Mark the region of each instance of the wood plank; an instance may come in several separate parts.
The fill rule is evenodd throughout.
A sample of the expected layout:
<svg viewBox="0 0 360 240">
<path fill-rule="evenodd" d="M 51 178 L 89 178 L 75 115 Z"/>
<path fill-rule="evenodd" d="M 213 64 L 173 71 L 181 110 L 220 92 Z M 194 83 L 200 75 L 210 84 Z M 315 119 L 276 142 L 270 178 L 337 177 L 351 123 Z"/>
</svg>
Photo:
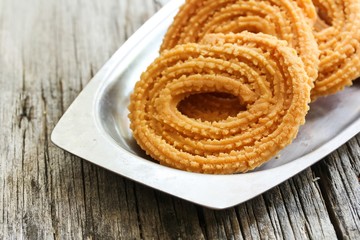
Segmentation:
<svg viewBox="0 0 360 240">
<path fill-rule="evenodd" d="M 356 239 L 359 235 L 359 213 L 360 135 L 355 138 L 326 159 L 266 193 L 236 207 L 221 211 L 210 210 L 187 202 L 138 184 L 91 164 L 63 151 L 50 143 L 49 138 L 51 131 L 63 113 L 100 67 L 125 40 L 167 1 L 143 0 L 107 0 L 65 0 L 61 1 L 39 0 L 0 0 L 0 124 L 0 239 L 161 239 L 328 239 L 341 238 Z"/>
<path fill-rule="evenodd" d="M 326 206 L 322 199 L 320 190 L 316 182 L 312 181 L 315 178 L 310 168 L 288 181 L 260 196 L 238 206 L 230 210 L 222 211 L 205 211 L 205 225 L 207 230 L 207 234 L 212 239 L 217 239 L 228 238 L 227 233 L 232 231 L 236 239 L 332 239 L 336 238 L 336 233 L 328 216 Z M 240 223 L 240 228 L 233 224 L 234 220 Z M 227 218 L 232 217 L 227 222 L 219 219 Z M 234 226 L 228 231 L 228 226 Z"/>
<path fill-rule="evenodd" d="M 358 141 L 359 137 L 358 136 L 347 143 L 332 154 L 328 156 L 326 161 L 323 161 L 314 167 L 320 178 L 320 186 L 324 194 L 323 195 L 326 200 L 327 206 L 333 223 L 339 238 L 344 239 L 355 239 L 360 237 L 360 197 L 359 168 L 360 149 Z"/>
<path fill-rule="evenodd" d="M 1 103 L 6 103 L 1 108 L 1 119 L 4 124 L 0 134 L 9 145 L 1 145 L 1 175 L 2 191 L 1 239 L 24 237 L 32 239 L 46 238 L 113 237 L 136 238 L 140 236 L 133 183 L 113 174 L 108 180 L 108 172 L 78 159 L 53 146 L 49 141 L 50 132 L 61 115 L 93 75 L 126 38 L 159 8 L 159 3 L 138 1 L 133 6 L 133 1 L 112 1 L 105 5 L 100 1 L 52 1 L 40 0 L 31 2 L 17 1 L 1 1 L 2 8 L 1 49 L 6 55 L 0 59 L 5 71 L 1 71 Z M 114 34 L 117 28 L 118 34 Z"/>
<path fill-rule="evenodd" d="M 204 239 L 204 236 L 200 227 L 196 207 L 192 204 L 175 198 L 163 193 L 155 191 L 147 187 L 140 185 L 136 185 L 136 192 L 139 220 L 143 239 L 192 239 Z"/>
</svg>

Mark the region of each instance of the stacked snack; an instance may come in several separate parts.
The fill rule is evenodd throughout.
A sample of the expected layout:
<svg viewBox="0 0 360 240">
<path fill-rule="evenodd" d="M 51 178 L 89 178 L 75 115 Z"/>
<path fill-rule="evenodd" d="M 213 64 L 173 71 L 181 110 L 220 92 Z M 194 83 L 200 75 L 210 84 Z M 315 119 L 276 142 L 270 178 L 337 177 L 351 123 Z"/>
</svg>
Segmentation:
<svg viewBox="0 0 360 240">
<path fill-rule="evenodd" d="M 243 172 L 256 168 L 273 157 L 296 137 L 300 125 L 304 123 L 310 100 L 339 90 L 360 75 L 359 45 L 360 9 L 359 0 L 323 1 L 280 0 L 187 0 L 175 18 L 165 37 L 160 50 L 161 54 L 142 75 L 132 94 L 129 108 L 130 112 L 129 116 L 134 138 L 145 152 L 161 164 L 188 171 L 219 174 Z M 340 13 L 334 10 L 341 9 Z"/>
<path fill-rule="evenodd" d="M 173 23 L 170 27 L 164 38 L 161 50 L 170 49 L 179 44 L 194 42 L 198 42 L 208 33 L 238 33 L 243 31 L 258 32 L 269 34 L 277 37 L 282 40 L 286 40 L 290 46 L 295 48 L 298 54 L 303 61 L 307 72 L 310 77 L 315 80 L 317 76 L 318 65 L 319 61 L 318 56 L 318 48 L 310 26 L 304 13 L 293 0 L 253 0 L 249 1 L 243 0 L 188 0 L 181 8 Z M 307 14 L 312 16 L 310 9 L 309 4 L 303 3 Z"/>
<path fill-rule="evenodd" d="M 313 1 L 319 12 L 319 17 L 315 25 L 314 34 L 319 45 L 320 53 L 319 75 L 315 83 L 315 87 L 312 91 L 312 98 L 315 99 L 319 97 L 335 93 L 343 88 L 352 84 L 352 81 L 360 76 L 360 0 L 328 0 L 324 1 L 318 0 Z"/>
</svg>

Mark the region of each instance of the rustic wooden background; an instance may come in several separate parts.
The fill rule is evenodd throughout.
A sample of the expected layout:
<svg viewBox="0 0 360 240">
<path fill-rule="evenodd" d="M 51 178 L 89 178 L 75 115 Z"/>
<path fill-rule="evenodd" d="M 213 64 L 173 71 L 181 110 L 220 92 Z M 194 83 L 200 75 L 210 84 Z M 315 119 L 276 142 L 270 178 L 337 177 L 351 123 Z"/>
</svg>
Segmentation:
<svg viewBox="0 0 360 240">
<path fill-rule="evenodd" d="M 214 239 L 333 239 L 337 238 L 360 239 L 360 189 L 359 185 L 360 163 L 360 134 L 324 160 L 264 194 L 236 207 L 221 211 L 209 210 L 135 183 L 73 156 L 54 146 L 49 140 L 50 133 L 60 117 L 95 73 L 121 44 L 168 0 L 0 0 L 0 220 L 0 239 Z"/>
</svg>

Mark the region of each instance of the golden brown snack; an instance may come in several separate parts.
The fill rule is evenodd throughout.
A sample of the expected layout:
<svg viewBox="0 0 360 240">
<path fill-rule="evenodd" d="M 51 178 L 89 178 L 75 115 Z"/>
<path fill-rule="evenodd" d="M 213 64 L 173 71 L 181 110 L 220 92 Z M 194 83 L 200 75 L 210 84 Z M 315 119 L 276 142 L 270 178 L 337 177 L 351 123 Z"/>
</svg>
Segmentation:
<svg viewBox="0 0 360 240">
<path fill-rule="evenodd" d="M 150 65 L 137 84 L 131 97 L 129 108 L 130 112 L 129 116 L 134 137 L 140 146 L 153 158 L 162 164 L 183 170 L 204 173 L 224 174 L 248 171 L 260 165 L 274 156 L 294 139 L 300 126 L 304 121 L 310 99 L 310 79 L 306 73 L 302 61 L 298 58 L 294 49 L 288 47 L 287 43 L 267 35 L 244 32 L 240 34 L 219 35 L 207 36 L 203 44 L 191 43 L 177 46 L 170 50 L 166 50 Z M 243 109 L 234 116 L 230 116 L 225 119 L 211 122 L 192 118 L 182 114 L 178 109 L 179 103 L 189 96 L 201 93 L 214 93 L 229 94 L 237 98 Z"/>
<path fill-rule="evenodd" d="M 316 22 L 317 18 L 317 14 L 316 9 L 312 1 L 313 0 L 296 0 L 296 2 L 300 8 L 301 8 L 308 19 L 309 20 L 309 24 L 313 25 Z"/>
<path fill-rule="evenodd" d="M 319 20 L 315 26 L 315 36 L 319 46 L 320 52 L 319 76 L 315 83 L 315 87 L 312 91 L 312 98 L 315 99 L 322 96 L 334 93 L 352 84 L 352 81 L 360 76 L 360 0 L 328 0 L 324 1 L 318 0 L 313 0 L 314 3 L 317 8 L 319 16 Z"/>
<path fill-rule="evenodd" d="M 170 49 L 176 45 L 191 42 L 199 42 L 208 33 L 238 33 L 243 31 L 260 32 L 270 34 L 288 42 L 290 46 L 294 47 L 303 61 L 309 77 L 315 80 L 317 77 L 319 58 L 319 51 L 310 26 L 304 13 L 304 11 L 313 22 L 315 19 L 315 14 L 314 7 L 310 1 L 306 0 L 245 0 L 220 0 L 216 1 L 208 0 L 188 0 L 180 9 L 164 38 L 161 50 Z M 304 10 L 301 10 L 297 3 L 299 3 Z"/>
</svg>

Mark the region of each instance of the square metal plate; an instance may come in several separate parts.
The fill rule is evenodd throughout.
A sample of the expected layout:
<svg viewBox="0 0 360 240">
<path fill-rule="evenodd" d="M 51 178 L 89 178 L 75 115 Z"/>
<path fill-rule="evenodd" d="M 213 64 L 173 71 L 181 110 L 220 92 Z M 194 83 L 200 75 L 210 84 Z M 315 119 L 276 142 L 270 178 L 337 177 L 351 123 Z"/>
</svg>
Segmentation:
<svg viewBox="0 0 360 240">
<path fill-rule="evenodd" d="M 201 205 L 216 209 L 222 209 L 236 205 L 254 197 L 277 185 L 313 164 L 340 146 L 360 131 L 360 87 L 358 83 L 342 92 L 332 96 L 320 99 L 311 105 L 311 109 L 306 119 L 306 124 L 302 126 L 295 141 L 281 152 L 278 158 L 271 160 L 255 170 L 244 174 L 224 175 L 214 175 L 191 173 L 162 166 L 149 159 L 137 145 L 133 139 L 129 127 L 128 112 L 129 96 L 142 71 L 158 56 L 158 50 L 164 35 L 166 31 L 183 0 L 174 0 L 169 3 L 140 28 L 111 58 L 94 77 L 69 108 L 54 129 L 51 138 L 56 145 L 88 161 L 133 180 L 159 190 Z"/>
</svg>

